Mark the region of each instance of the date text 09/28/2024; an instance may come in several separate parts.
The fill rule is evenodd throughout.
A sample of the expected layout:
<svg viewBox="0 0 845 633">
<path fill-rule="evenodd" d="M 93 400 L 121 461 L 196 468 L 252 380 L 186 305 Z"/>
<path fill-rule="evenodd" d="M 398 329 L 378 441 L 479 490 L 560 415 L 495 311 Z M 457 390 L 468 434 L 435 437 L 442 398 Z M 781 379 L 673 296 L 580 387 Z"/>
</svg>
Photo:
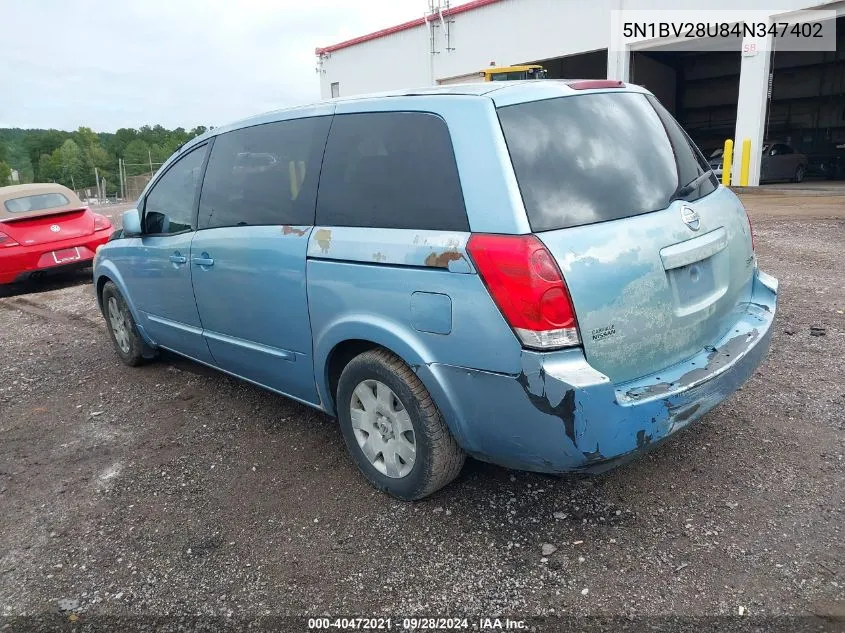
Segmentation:
<svg viewBox="0 0 845 633">
<path fill-rule="evenodd" d="M 525 621 L 506 618 L 480 618 L 473 620 L 466 618 L 404 618 L 400 619 L 376 617 L 370 618 L 361 617 L 339 618 L 322 617 L 308 619 L 308 630 L 328 630 L 332 629 L 347 630 L 395 630 L 414 631 L 437 630 L 524 630 L 528 627 Z"/>
</svg>

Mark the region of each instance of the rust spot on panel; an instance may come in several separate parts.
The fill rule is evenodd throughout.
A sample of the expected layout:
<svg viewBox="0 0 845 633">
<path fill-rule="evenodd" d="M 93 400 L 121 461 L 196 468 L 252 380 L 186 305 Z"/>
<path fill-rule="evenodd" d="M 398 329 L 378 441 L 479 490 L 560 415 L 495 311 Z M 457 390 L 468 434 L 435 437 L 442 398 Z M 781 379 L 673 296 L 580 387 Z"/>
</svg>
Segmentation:
<svg viewBox="0 0 845 633">
<path fill-rule="evenodd" d="M 320 229 L 315 232 L 314 236 L 320 248 L 323 253 L 328 253 L 329 249 L 330 249 L 332 233 L 331 230 L 325 229 Z"/>
<path fill-rule="evenodd" d="M 374 261 L 381 262 L 387 261 L 388 257 L 380 252 L 377 252 L 372 255 Z"/>
<path fill-rule="evenodd" d="M 425 260 L 425 265 L 431 267 L 448 268 L 450 262 L 457 261 L 465 259 L 463 254 L 454 250 L 448 250 L 450 251 L 445 251 L 439 254 L 434 252 L 428 255 Z"/>
<path fill-rule="evenodd" d="M 299 229 L 294 227 L 290 225 L 284 225 L 282 229 L 283 235 L 288 235 L 293 234 L 297 236 L 302 236 L 306 234 L 307 230 L 303 229 Z"/>
</svg>

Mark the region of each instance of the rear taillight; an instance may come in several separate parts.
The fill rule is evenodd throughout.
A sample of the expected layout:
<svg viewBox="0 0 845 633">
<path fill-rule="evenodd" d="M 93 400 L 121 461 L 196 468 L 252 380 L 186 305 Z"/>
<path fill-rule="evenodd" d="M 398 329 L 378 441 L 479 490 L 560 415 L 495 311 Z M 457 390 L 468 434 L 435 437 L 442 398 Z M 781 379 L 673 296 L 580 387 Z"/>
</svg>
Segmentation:
<svg viewBox="0 0 845 633">
<path fill-rule="evenodd" d="M 549 252 L 535 235 L 508 236 L 500 235 L 473 234 L 468 241 L 467 250 L 498 307 L 525 347 L 547 349 L 579 345 L 580 341 L 575 315 L 569 293 L 557 264 Z"/>
<path fill-rule="evenodd" d="M 0 248 L 17 246 L 20 244 L 13 239 L 4 232 L 0 231 Z"/>
<path fill-rule="evenodd" d="M 98 231 L 110 228 L 112 227 L 112 224 L 108 217 L 98 214 L 94 214 L 94 227 L 95 231 Z"/>
</svg>

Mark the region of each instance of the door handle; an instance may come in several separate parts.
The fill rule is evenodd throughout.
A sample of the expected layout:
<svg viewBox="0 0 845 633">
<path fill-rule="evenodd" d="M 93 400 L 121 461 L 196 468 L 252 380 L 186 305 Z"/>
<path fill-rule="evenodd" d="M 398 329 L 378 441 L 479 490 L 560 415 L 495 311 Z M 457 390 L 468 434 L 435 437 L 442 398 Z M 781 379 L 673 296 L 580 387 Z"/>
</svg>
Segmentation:
<svg viewBox="0 0 845 633">
<path fill-rule="evenodd" d="M 185 264 L 187 261 L 187 257 L 181 255 L 178 251 L 168 257 L 171 263 L 178 264 Z"/>
<path fill-rule="evenodd" d="M 192 258 L 193 264 L 205 267 L 209 267 L 214 265 L 214 258 L 209 257 L 207 253 L 202 253 L 201 257 L 196 257 Z"/>
</svg>

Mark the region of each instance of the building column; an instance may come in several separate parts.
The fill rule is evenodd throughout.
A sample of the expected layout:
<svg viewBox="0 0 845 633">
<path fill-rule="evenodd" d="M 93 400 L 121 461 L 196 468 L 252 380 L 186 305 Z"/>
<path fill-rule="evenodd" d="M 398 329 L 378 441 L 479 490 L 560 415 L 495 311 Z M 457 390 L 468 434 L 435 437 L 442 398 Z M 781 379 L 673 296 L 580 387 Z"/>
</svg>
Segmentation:
<svg viewBox="0 0 845 633">
<path fill-rule="evenodd" d="M 607 79 L 611 79 L 626 82 L 630 82 L 630 66 L 631 52 L 629 48 L 623 45 L 625 50 L 613 50 L 613 47 L 608 49 L 607 75 Z"/>
<path fill-rule="evenodd" d="M 761 150 L 764 138 L 768 90 L 768 81 L 771 68 L 771 37 L 761 38 L 743 38 L 742 53 L 734 144 L 734 151 L 731 184 L 738 187 L 740 179 L 743 139 L 751 138 L 751 155 L 748 186 L 759 186 L 760 176 Z"/>
</svg>

